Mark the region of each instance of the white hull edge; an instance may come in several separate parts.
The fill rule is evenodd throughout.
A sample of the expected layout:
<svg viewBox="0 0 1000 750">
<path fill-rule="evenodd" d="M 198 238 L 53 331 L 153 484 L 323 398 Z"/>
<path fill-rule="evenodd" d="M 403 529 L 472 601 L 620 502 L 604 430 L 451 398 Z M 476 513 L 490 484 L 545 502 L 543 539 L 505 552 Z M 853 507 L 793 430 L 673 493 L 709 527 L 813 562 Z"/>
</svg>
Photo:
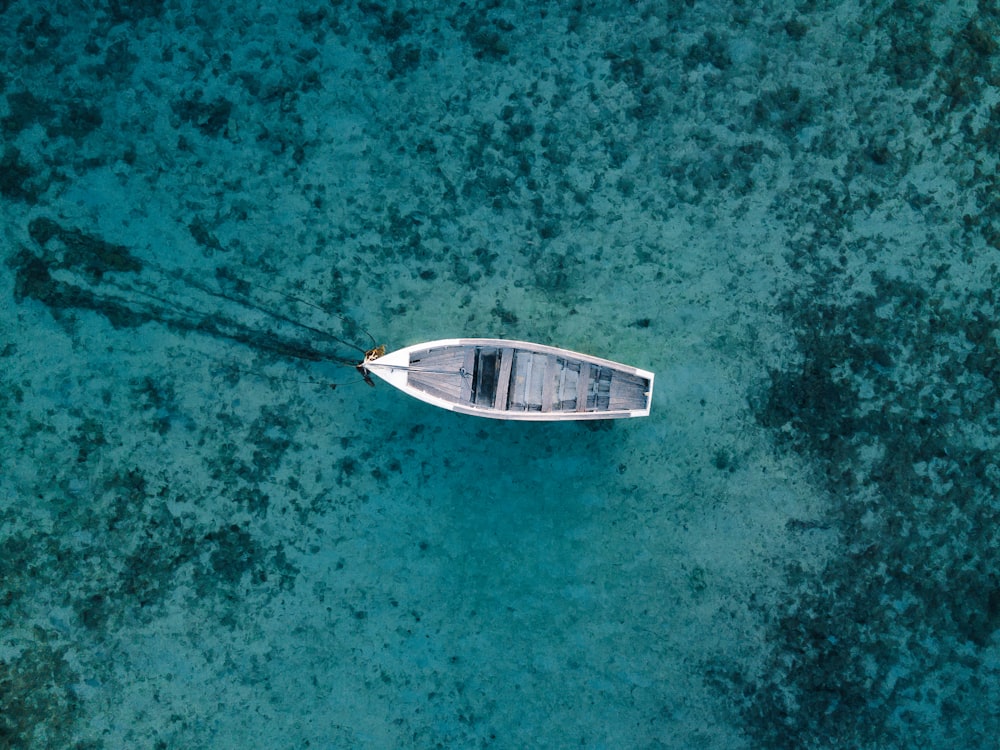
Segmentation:
<svg viewBox="0 0 1000 750">
<path fill-rule="evenodd" d="M 517 421 L 573 421 L 643 417 L 649 415 L 654 377 L 654 373 L 609 360 L 555 347 L 515 340 L 476 338 L 454 338 L 421 343 L 399 349 L 368 361 L 364 365 L 365 370 L 418 400 L 457 413 L 494 419 Z M 518 354 L 545 357 L 575 366 L 591 365 L 621 377 L 645 381 L 644 402 L 633 408 L 608 408 L 601 410 L 571 410 L 565 409 L 539 410 L 515 410 L 466 402 L 456 395 L 450 398 L 429 391 L 425 382 L 439 377 L 443 381 L 450 381 L 452 385 L 460 379 L 470 379 L 473 375 L 455 364 L 453 372 L 429 370 L 417 370 L 416 366 L 411 368 L 411 355 L 419 355 L 434 351 L 463 352 L 467 357 L 469 348 L 478 350 L 491 347 L 499 351 L 510 352 L 512 358 Z M 420 379 L 425 381 L 424 388 L 415 386 L 416 376 L 411 383 L 411 371 L 420 373 Z M 506 371 L 509 378 L 511 364 Z"/>
</svg>

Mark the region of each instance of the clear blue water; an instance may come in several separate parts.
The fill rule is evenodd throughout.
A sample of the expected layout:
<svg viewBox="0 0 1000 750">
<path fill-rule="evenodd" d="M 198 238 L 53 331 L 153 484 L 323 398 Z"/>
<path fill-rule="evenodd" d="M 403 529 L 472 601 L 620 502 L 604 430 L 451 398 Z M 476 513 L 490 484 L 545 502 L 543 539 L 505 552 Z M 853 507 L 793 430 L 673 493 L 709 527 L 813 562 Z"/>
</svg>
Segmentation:
<svg viewBox="0 0 1000 750">
<path fill-rule="evenodd" d="M 998 577 L 998 348 L 1000 13 L 987 2 L 745 4 L 740 2 L 316 4 L 76 3 L 0 1 L 0 209 L 2 213 L 0 419 L 0 746 L 19 748 L 840 748 L 987 747 L 1000 732 L 1000 581 Z M 391 348 L 451 336 L 505 336 L 581 350 L 655 371 L 658 385 L 650 418 L 608 424 L 515 424 L 446 414 L 382 385 L 371 391 L 349 366 L 371 342 Z"/>
</svg>

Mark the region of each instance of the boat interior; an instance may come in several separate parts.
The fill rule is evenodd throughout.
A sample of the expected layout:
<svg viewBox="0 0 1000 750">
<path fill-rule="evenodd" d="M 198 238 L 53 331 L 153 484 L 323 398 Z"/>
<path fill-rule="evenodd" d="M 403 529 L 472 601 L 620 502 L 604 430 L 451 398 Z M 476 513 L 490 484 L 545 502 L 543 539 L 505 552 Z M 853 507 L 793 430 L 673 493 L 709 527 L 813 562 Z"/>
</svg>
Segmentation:
<svg viewBox="0 0 1000 750">
<path fill-rule="evenodd" d="M 497 411 L 518 412 L 595 412 L 646 409 L 649 380 L 640 376 L 595 363 L 563 357 L 551 353 L 496 346 L 448 346 L 411 353 L 408 381 L 409 385 L 428 394 L 454 402 Z"/>
</svg>

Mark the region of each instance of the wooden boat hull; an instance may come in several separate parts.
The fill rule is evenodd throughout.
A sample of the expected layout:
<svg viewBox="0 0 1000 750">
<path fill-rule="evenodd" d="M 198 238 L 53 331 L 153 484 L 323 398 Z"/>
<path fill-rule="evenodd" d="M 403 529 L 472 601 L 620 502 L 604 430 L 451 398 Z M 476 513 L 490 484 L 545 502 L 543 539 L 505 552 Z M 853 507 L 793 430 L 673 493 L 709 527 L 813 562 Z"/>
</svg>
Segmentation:
<svg viewBox="0 0 1000 750">
<path fill-rule="evenodd" d="M 418 399 L 454 412 L 496 419 L 532 421 L 560 421 L 640 417 L 649 415 L 654 376 L 651 372 L 599 358 L 549 346 L 513 340 L 468 338 L 440 340 L 411 346 L 379 356 L 373 355 L 359 367 Z"/>
</svg>

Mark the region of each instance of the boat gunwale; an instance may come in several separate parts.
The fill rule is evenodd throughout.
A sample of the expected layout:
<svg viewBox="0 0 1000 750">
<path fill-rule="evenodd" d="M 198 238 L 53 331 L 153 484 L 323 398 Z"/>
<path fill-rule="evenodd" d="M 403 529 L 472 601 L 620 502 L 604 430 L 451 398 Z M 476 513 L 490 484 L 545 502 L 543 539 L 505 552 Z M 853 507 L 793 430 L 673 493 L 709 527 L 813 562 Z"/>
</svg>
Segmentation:
<svg viewBox="0 0 1000 750">
<path fill-rule="evenodd" d="M 651 407 L 654 376 L 652 372 L 611 360 L 562 348 L 520 340 L 489 338 L 455 338 L 422 342 L 398 349 L 365 363 L 365 367 L 385 381 L 407 394 L 422 401 L 457 413 L 511 421 L 577 421 L 595 419 L 610 419 L 648 416 Z M 544 412 L 503 410 L 459 403 L 426 392 L 409 384 L 407 374 L 413 354 L 439 348 L 492 347 L 552 355 L 571 361 L 592 364 L 645 379 L 649 385 L 645 408 L 596 411 L 554 411 Z"/>
</svg>

